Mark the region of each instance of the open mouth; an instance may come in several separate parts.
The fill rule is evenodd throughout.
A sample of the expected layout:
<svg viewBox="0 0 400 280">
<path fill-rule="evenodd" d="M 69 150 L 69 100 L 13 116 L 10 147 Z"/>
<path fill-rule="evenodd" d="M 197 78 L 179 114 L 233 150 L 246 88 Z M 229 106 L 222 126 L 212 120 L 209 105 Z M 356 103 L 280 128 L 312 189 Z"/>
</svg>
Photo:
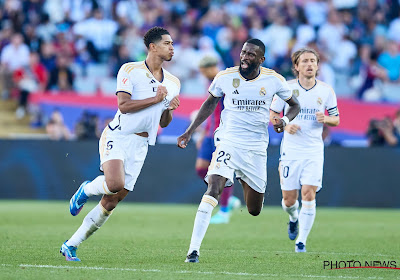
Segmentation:
<svg viewBox="0 0 400 280">
<path fill-rule="evenodd" d="M 250 66 L 249 65 L 247 62 L 243 61 L 241 61 L 241 67 L 242 69 L 246 69 Z"/>
</svg>

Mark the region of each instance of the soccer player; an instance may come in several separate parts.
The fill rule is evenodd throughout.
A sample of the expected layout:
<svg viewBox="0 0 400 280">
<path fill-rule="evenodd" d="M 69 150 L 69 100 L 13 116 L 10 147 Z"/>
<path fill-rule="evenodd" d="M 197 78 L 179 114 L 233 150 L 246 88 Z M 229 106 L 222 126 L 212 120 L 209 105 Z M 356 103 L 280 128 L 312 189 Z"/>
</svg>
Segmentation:
<svg viewBox="0 0 400 280">
<path fill-rule="evenodd" d="M 185 262 L 199 262 L 199 250 L 210 221 L 212 211 L 217 204 L 224 187 L 232 184 L 234 173 L 241 184 L 243 189 L 245 202 L 249 213 L 255 217 L 260 214 L 263 204 L 267 178 L 267 148 L 269 139 L 268 135 L 269 109 L 273 97 L 276 93 L 290 105 L 288 112 L 283 118 L 277 117 L 273 128 L 278 132 L 283 132 L 284 126 L 298 114 L 300 107 L 297 99 L 293 96 L 285 79 L 274 71 L 260 66 L 265 60 L 265 46 L 259 39 L 250 39 L 243 45 L 240 55 L 240 66 L 229 68 L 218 73 L 209 88 L 209 97 L 202 105 L 195 119 L 182 135 L 177 138 L 179 148 L 185 148 L 193 133 L 198 126 L 209 117 L 216 107 L 220 98 L 224 97 L 224 108 L 221 114 L 221 122 L 215 133 L 216 148 L 206 178 L 209 187 L 203 196 L 195 218 L 193 232 L 187 257 Z"/>
<path fill-rule="evenodd" d="M 214 138 L 214 132 L 220 122 L 220 115 L 223 108 L 223 98 L 221 98 L 218 103 L 215 110 L 207 120 L 205 128 L 198 142 L 199 147 L 195 166 L 198 176 L 202 178 L 206 176 L 208 167 L 209 167 L 213 153 L 215 149 Z M 232 195 L 233 191 L 233 186 L 224 188 L 220 198 L 220 210 L 211 218 L 210 223 L 213 224 L 222 224 L 229 223 L 230 218 L 234 208 L 240 207 L 240 200 L 236 197 Z M 214 78 L 219 72 L 218 63 L 218 58 L 211 56 L 204 56 L 199 63 L 199 69 L 203 76 L 207 78 L 211 83 Z"/>
<path fill-rule="evenodd" d="M 332 87 L 316 79 L 318 72 L 319 54 L 312 48 L 303 48 L 292 54 L 293 71 L 297 78 L 288 82 L 293 95 L 297 97 L 301 106 L 301 111 L 293 121 L 286 125 L 281 145 L 279 170 L 282 193 L 282 207 L 289 215 L 288 235 L 292 241 L 298 236 L 295 244 L 295 252 L 306 252 L 306 242 L 314 221 L 316 212 L 316 194 L 322 187 L 324 148 L 322 137 L 323 125 L 336 126 L 340 123 L 336 96 Z M 274 122 L 281 112 L 287 113 L 290 109 L 280 97 L 274 97 L 271 107 L 270 119 Z M 299 214 L 298 190 L 301 190 L 302 206 Z M 329 115 L 325 115 L 326 108 Z"/>
<path fill-rule="evenodd" d="M 116 94 L 118 98 L 118 110 L 114 118 L 104 130 L 99 141 L 100 169 L 105 173 L 91 181 L 84 181 L 70 200 L 70 213 L 74 216 L 79 213 L 89 197 L 96 195 L 103 195 L 99 204 L 87 214 L 78 230 L 62 245 L 60 252 L 65 256 L 67 261 L 80 261 L 76 254 L 77 247 L 103 225 L 111 215 L 113 210 L 122 199 L 133 189 L 142 167 L 148 150 L 148 145 L 155 145 L 157 131 L 159 126 L 166 127 L 172 121 L 172 113 L 179 105 L 178 95 L 180 90 L 180 83 L 178 79 L 161 67 L 164 61 L 170 61 L 174 55 L 173 41 L 168 31 L 160 27 L 153 27 L 147 31 L 144 37 L 144 42 L 148 50 L 148 55 L 144 61 L 123 64 L 118 73 Z"/>
</svg>

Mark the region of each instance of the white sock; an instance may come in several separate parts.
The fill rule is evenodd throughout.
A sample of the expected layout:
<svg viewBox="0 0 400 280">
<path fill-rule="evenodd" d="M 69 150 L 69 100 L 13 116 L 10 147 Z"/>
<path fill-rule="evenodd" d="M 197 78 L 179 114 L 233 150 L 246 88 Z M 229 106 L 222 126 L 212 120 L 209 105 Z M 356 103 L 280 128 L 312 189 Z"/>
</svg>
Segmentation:
<svg viewBox="0 0 400 280">
<path fill-rule="evenodd" d="M 311 201 L 306 201 L 302 200 L 302 205 L 299 217 L 299 235 L 296 241 L 296 244 L 300 242 L 304 244 L 306 244 L 307 238 L 310 232 L 314 222 L 316 213 L 316 202 L 315 200 Z"/>
<path fill-rule="evenodd" d="M 295 222 L 297 221 L 299 216 L 298 211 L 299 204 L 298 200 L 295 201 L 297 202 L 293 205 L 289 207 L 286 206 L 283 199 L 282 198 L 282 202 L 281 202 L 283 210 L 289 214 L 289 218 L 291 222 Z"/>
<path fill-rule="evenodd" d="M 77 247 L 85 240 L 89 237 L 103 225 L 107 220 L 112 213 L 112 211 L 106 210 L 100 203 L 89 212 L 84 219 L 82 224 L 69 240 L 66 243 L 67 246 L 72 246 Z"/>
<path fill-rule="evenodd" d="M 208 195 L 204 195 L 197 211 L 196 218 L 195 216 L 194 226 L 191 239 L 188 255 L 195 250 L 200 254 L 199 251 L 201 244 L 206 232 L 210 222 L 211 216 L 213 209 L 217 206 L 218 202 L 214 197 Z"/>
<path fill-rule="evenodd" d="M 106 176 L 103 175 L 99 176 L 92 181 L 88 183 L 84 186 L 84 191 L 86 195 L 90 197 L 91 196 L 104 194 L 109 195 L 116 194 L 109 190 L 106 184 L 105 177 Z"/>
</svg>

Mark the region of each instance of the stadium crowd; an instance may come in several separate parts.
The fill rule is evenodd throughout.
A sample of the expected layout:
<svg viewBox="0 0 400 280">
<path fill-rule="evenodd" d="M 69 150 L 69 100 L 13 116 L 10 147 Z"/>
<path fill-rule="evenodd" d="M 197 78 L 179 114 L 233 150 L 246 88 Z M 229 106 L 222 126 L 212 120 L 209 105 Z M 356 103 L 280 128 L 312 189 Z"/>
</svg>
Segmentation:
<svg viewBox="0 0 400 280">
<path fill-rule="evenodd" d="M 265 66 L 274 69 L 288 79 L 292 78 L 290 55 L 293 51 L 307 45 L 316 48 L 322 56 L 319 78 L 333 86 L 338 96 L 371 101 L 383 101 L 396 102 L 400 100 L 400 5 L 398 0 L 235 0 L 228 1 L 220 0 L 173 0 L 167 1 L 143 0 L 0 0 L 0 54 L 1 58 L 0 73 L 1 98 L 6 99 L 18 91 L 19 103 L 18 117 L 24 116 L 29 93 L 41 91 L 74 91 L 84 95 L 99 92 L 114 94 L 116 73 L 124 62 L 142 60 L 147 53 L 142 38 L 145 31 L 155 25 L 167 27 L 175 43 L 175 57 L 166 67 L 180 79 L 182 85 L 181 94 L 188 96 L 205 96 L 206 84 L 198 70 L 198 61 L 206 55 L 214 55 L 219 59 L 221 68 L 238 65 L 238 54 L 244 41 L 250 37 L 260 38 L 267 47 Z"/>
</svg>

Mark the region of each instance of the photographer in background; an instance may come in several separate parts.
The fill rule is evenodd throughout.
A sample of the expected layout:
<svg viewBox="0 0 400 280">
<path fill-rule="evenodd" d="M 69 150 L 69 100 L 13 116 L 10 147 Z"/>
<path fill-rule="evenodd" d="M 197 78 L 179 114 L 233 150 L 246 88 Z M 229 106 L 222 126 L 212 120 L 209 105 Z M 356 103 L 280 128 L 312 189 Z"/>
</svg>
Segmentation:
<svg viewBox="0 0 400 280">
<path fill-rule="evenodd" d="M 400 110 L 398 110 L 395 115 L 395 119 L 392 121 L 390 117 L 386 117 L 382 120 L 378 120 L 374 119 L 370 121 L 369 128 L 367 134 L 369 141 L 369 146 L 391 146 L 393 147 L 400 146 Z"/>
</svg>

